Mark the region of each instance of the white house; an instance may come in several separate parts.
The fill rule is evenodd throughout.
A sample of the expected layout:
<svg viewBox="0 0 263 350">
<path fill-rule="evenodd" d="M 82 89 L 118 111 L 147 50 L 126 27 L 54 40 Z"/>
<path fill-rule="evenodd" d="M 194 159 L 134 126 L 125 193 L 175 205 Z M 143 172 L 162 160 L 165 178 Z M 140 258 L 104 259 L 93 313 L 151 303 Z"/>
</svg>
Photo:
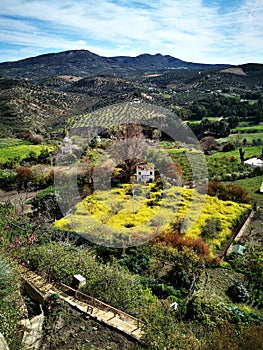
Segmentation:
<svg viewBox="0 0 263 350">
<path fill-rule="evenodd" d="M 263 166 L 263 161 L 259 158 L 254 157 L 244 161 L 244 164 L 250 165 L 252 168 L 261 167 Z"/>
<path fill-rule="evenodd" d="M 154 180 L 154 165 L 138 165 L 136 168 L 136 176 L 137 182 L 146 182 L 148 181 L 153 182 Z"/>
<path fill-rule="evenodd" d="M 75 144 L 73 144 L 71 139 L 67 137 L 66 136 L 63 140 L 63 142 L 61 146 L 60 151 L 63 154 L 70 154 L 74 152 L 75 149 L 75 151 L 79 150 L 79 147 Z"/>
</svg>

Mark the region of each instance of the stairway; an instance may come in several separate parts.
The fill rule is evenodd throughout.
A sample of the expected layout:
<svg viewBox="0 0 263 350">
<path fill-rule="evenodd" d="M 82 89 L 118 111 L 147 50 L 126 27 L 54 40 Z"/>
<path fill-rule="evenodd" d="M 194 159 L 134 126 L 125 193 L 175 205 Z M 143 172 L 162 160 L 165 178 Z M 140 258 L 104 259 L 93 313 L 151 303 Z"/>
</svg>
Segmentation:
<svg viewBox="0 0 263 350">
<path fill-rule="evenodd" d="M 34 291 L 39 293 L 44 301 L 51 294 L 58 294 L 60 298 L 69 304 L 87 315 L 87 317 L 91 317 L 128 335 L 138 340 L 140 340 L 143 334 L 142 329 L 143 322 L 136 318 L 100 301 L 90 296 L 84 294 L 72 288 L 61 283 L 50 283 L 47 278 L 47 276 L 41 275 L 26 268 L 21 266 L 20 269 L 21 275 L 27 285 L 28 284 L 31 288 L 33 287 Z M 87 302 L 83 301 L 84 298 Z"/>
</svg>

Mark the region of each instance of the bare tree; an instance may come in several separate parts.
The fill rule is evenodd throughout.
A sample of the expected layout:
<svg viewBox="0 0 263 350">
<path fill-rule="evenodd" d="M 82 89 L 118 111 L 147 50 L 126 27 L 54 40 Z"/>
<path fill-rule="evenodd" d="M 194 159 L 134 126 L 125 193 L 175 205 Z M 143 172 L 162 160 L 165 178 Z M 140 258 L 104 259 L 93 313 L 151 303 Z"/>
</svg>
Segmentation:
<svg viewBox="0 0 263 350">
<path fill-rule="evenodd" d="M 146 147 L 145 138 L 143 134 L 141 125 L 133 123 L 128 123 L 127 125 L 118 127 L 117 131 L 115 128 L 114 133 L 116 138 L 114 143 L 110 151 L 110 156 L 112 161 L 117 165 L 124 170 L 124 181 L 129 182 L 131 176 L 135 170 L 136 165 L 142 162 L 143 152 Z"/>
</svg>

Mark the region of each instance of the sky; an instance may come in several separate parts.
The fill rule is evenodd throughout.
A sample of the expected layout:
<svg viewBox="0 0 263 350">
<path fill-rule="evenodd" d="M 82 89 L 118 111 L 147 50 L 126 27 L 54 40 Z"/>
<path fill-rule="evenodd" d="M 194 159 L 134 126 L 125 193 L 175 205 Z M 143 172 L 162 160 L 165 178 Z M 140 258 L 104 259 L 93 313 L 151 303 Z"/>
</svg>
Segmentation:
<svg viewBox="0 0 263 350">
<path fill-rule="evenodd" d="M 263 0 L 110 0 L 9 0 L 1 2 L 0 11 L 0 62 L 14 61 L 47 53 L 84 49 L 105 57 L 120 56 L 136 56 L 144 53 L 169 55 L 186 61 L 200 63 L 216 63 L 241 64 L 250 62 L 263 63 Z"/>
</svg>

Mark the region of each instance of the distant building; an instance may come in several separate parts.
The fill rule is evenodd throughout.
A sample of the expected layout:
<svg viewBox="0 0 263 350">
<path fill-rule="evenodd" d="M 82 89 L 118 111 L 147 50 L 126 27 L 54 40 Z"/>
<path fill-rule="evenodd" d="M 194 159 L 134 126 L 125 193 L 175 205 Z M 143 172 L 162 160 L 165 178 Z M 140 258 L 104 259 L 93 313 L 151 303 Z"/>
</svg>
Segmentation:
<svg viewBox="0 0 263 350">
<path fill-rule="evenodd" d="M 73 144 L 70 138 L 66 137 L 63 140 L 63 142 L 61 146 L 60 151 L 63 154 L 70 154 L 74 152 L 74 151 L 78 151 L 79 149 L 79 147 L 75 144 Z"/>
<path fill-rule="evenodd" d="M 252 168 L 261 167 L 263 166 L 263 161 L 259 158 L 254 157 L 244 161 L 243 163 L 251 166 Z"/>
<path fill-rule="evenodd" d="M 136 178 L 137 182 L 149 182 L 147 181 L 153 182 L 155 177 L 155 174 L 154 165 L 138 165 L 136 168 Z"/>
</svg>

